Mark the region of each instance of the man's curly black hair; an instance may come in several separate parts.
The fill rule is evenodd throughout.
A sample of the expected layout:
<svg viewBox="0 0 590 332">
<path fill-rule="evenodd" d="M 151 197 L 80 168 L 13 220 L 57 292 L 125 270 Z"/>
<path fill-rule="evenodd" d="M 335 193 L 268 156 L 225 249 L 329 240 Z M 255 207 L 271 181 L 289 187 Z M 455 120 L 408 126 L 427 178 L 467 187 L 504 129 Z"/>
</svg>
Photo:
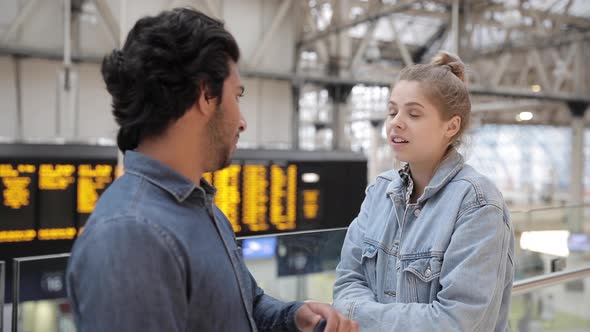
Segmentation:
<svg viewBox="0 0 590 332">
<path fill-rule="evenodd" d="M 122 50 L 115 50 L 103 60 L 101 71 L 108 91 L 112 97 L 113 114 L 120 128 L 117 137 L 118 148 L 122 151 L 135 149 L 143 138 L 158 136 L 174 121 L 181 117 L 198 99 L 205 92 L 207 99 L 216 98 L 221 101 L 224 80 L 229 76 L 229 61 L 238 62 L 241 53 L 234 38 L 224 27 L 222 22 L 211 18 L 200 12 L 185 8 L 179 8 L 169 11 L 165 11 L 156 16 L 141 18 L 134 26 L 129 33 Z"/>
</svg>

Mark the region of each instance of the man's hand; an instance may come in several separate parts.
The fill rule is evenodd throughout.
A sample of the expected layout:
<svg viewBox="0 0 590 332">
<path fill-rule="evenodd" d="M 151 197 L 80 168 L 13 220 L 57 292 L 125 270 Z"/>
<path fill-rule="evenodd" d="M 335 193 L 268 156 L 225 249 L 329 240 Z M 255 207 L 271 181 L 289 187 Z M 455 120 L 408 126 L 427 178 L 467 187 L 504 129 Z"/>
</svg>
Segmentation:
<svg viewBox="0 0 590 332">
<path fill-rule="evenodd" d="M 348 319 L 328 304 L 313 302 L 306 302 L 300 307 L 296 313 L 295 320 L 296 324 L 300 331 L 307 332 L 313 332 L 314 327 L 317 325 L 321 318 L 324 318 L 327 322 L 324 332 L 358 332 L 358 323 Z"/>
</svg>

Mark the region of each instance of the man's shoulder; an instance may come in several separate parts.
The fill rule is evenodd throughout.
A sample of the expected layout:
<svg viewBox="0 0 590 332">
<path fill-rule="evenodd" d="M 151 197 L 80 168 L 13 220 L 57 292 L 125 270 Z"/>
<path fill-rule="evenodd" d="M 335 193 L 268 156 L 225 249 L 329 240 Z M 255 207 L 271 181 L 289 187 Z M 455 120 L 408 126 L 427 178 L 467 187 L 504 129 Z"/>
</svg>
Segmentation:
<svg viewBox="0 0 590 332">
<path fill-rule="evenodd" d="M 107 189 L 100 197 L 90 218 L 92 220 L 109 220 L 125 218 L 139 218 L 140 212 L 155 200 L 162 201 L 164 197 L 159 190 L 148 182 L 136 176 L 125 174 L 111 185 Z"/>
<path fill-rule="evenodd" d="M 132 237 L 160 231 L 158 226 L 147 219 L 136 214 L 121 210 L 122 211 L 110 211 L 110 213 L 100 215 L 94 214 L 91 216 L 84 227 L 82 232 L 76 241 L 75 246 L 80 243 L 87 242 L 91 242 L 98 240 L 104 243 L 114 241 L 125 240 L 126 237 Z"/>
<path fill-rule="evenodd" d="M 72 251 L 70 260 L 91 260 L 99 257 L 116 257 L 130 255 L 137 259 L 140 252 L 142 256 L 158 255 L 157 252 L 166 252 L 177 258 L 181 256 L 182 247 L 175 235 L 167 229 L 161 225 L 148 219 L 134 214 L 122 213 L 112 215 L 108 217 L 98 217 L 90 219 L 75 242 Z"/>
</svg>

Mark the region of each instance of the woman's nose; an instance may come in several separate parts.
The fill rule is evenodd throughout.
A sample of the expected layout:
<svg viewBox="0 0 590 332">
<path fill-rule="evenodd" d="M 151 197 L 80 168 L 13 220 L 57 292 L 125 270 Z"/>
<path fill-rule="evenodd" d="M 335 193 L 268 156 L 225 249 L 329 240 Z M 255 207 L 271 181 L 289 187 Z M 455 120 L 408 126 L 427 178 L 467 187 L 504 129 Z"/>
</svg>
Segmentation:
<svg viewBox="0 0 590 332">
<path fill-rule="evenodd" d="M 402 129 L 405 125 L 399 113 L 394 116 L 395 117 L 390 118 L 387 124 L 388 124 L 388 129 L 394 128 L 393 127 Z"/>
</svg>

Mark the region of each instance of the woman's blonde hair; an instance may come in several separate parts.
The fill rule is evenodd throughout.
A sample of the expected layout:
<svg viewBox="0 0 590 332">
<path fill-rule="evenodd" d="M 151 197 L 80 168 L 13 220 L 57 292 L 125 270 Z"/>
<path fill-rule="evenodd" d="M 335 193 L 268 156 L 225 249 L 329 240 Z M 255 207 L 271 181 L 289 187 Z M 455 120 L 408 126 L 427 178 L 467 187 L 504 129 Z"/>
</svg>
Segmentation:
<svg viewBox="0 0 590 332">
<path fill-rule="evenodd" d="M 458 56 L 445 51 L 440 51 L 433 58 L 429 64 L 418 64 L 406 67 L 400 73 L 398 82 L 403 80 L 419 82 L 425 93 L 438 107 L 442 120 L 448 120 L 457 115 L 461 118 L 461 122 L 460 129 L 453 138 L 453 146 L 458 145 L 466 129 L 469 125 L 471 116 L 471 103 L 466 84 L 466 66 Z"/>
</svg>

